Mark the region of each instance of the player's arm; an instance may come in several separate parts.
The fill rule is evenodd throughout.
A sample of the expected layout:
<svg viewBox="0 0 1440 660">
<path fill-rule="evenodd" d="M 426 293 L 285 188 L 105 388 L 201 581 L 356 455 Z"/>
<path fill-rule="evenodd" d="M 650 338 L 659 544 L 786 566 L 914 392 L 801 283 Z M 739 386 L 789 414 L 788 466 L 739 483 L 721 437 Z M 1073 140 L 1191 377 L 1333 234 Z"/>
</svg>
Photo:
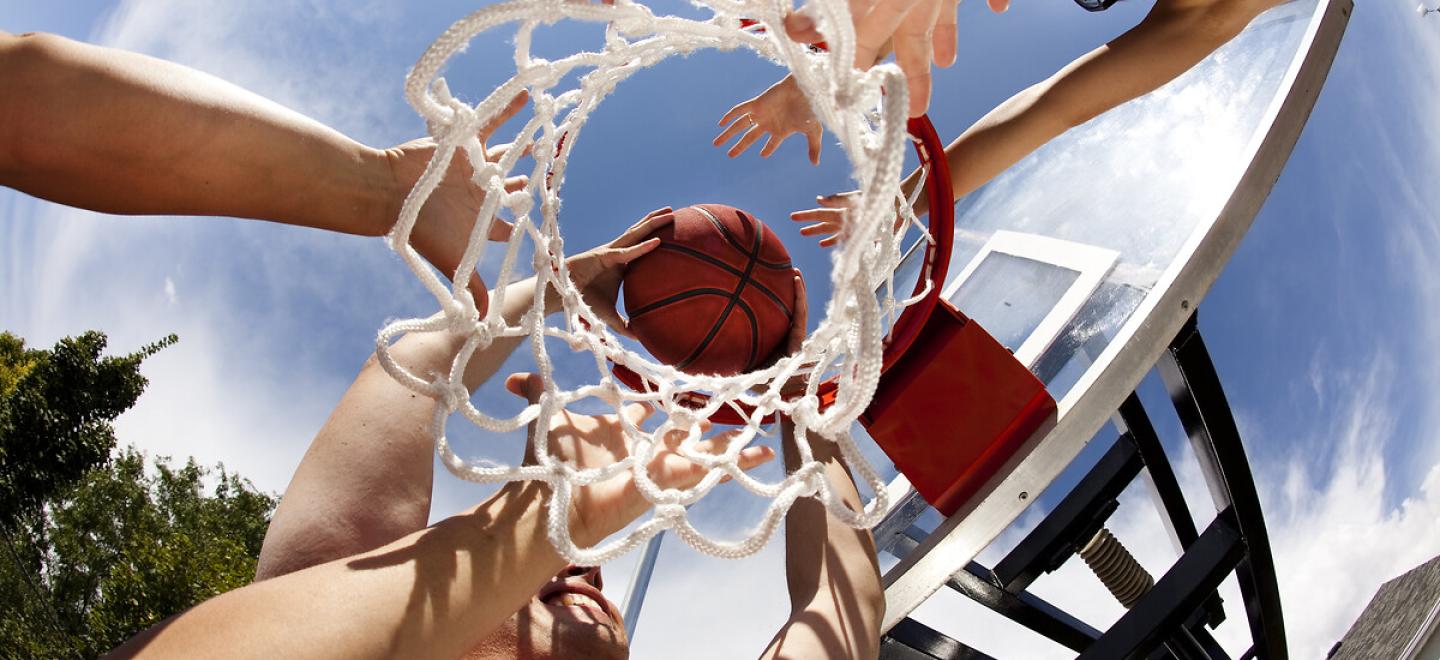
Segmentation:
<svg viewBox="0 0 1440 660">
<path fill-rule="evenodd" d="M 1055 137 L 1123 103 L 1143 95 L 1173 80 L 1239 33 L 1258 14 L 1281 0 L 1160 0 L 1141 23 L 1109 43 L 1087 53 L 1047 79 L 1011 97 L 976 122 L 945 148 L 956 198 L 968 194 Z M 800 233 L 821 238 L 821 246 L 834 246 L 855 193 L 843 193 L 818 198 L 819 208 L 794 212 L 791 219 L 809 224 Z M 919 170 L 906 178 L 901 191 L 908 196 L 921 182 Z M 918 215 L 928 212 L 928 195 L 919 195 L 914 211 Z"/>
<path fill-rule="evenodd" d="M 801 498 L 794 503 L 785 520 L 786 566 L 787 582 L 791 603 L 791 617 L 773 638 L 761 658 L 807 658 L 870 659 L 878 655 L 879 631 L 885 603 L 872 536 L 868 530 L 852 528 L 832 518 L 823 503 L 813 498 Z M 790 418 L 781 417 L 784 462 L 788 473 L 801 467 L 796 442 L 808 442 L 814 458 L 825 464 L 825 475 L 832 489 L 851 509 L 859 511 L 863 505 L 835 444 L 811 437 L 797 439 Z M 796 272 L 795 313 L 785 349 L 789 354 L 798 351 L 806 333 L 808 311 L 804 281 Z"/>
<path fill-rule="evenodd" d="M 775 636 L 761 658 L 809 658 L 870 659 L 878 656 L 880 629 L 885 603 L 873 539 L 868 530 L 852 528 L 831 517 L 822 503 L 812 498 L 802 498 L 794 503 L 785 521 L 786 567 L 792 615 Z M 810 442 L 816 459 L 826 463 L 825 473 L 830 484 L 852 509 L 859 510 L 863 504 L 834 444 L 820 439 L 799 439 Z M 800 467 L 793 427 L 787 419 L 782 424 L 786 470 Z"/>
<path fill-rule="evenodd" d="M 1154 90 L 1182 74 L 1239 33 L 1257 15 L 1281 0 L 1159 0 L 1142 22 L 1119 37 L 1077 59 L 1047 79 L 1015 95 L 980 119 L 946 148 L 955 196 L 966 195 L 1055 137 L 1119 105 Z M 905 190 L 910 191 L 919 181 L 918 171 L 907 180 Z M 921 195 L 919 212 L 926 211 L 926 197 Z"/>
<path fill-rule="evenodd" d="M 433 483 L 434 443 L 430 425 L 441 402 L 415 393 L 391 377 L 372 354 L 308 448 L 270 522 L 257 566 L 257 579 L 269 579 L 360 552 L 369 551 L 425 527 L 429 521 Z M 617 331 L 628 332 L 614 310 L 618 286 L 626 264 L 658 246 L 658 241 L 647 237 L 674 219 L 669 208 L 653 211 L 609 243 L 567 258 L 570 276 L 595 311 Z M 389 349 L 391 357 L 409 372 L 423 378 L 450 371 L 452 361 L 467 337 L 447 332 L 409 333 Z M 464 385 L 471 391 L 491 378 L 526 337 L 497 337 L 488 347 L 473 354 L 464 372 Z M 510 285 L 502 296 L 492 294 L 507 325 L 518 325 L 533 303 L 535 281 L 531 278 Z M 548 315 L 562 308 L 553 286 L 547 293 L 545 310 Z"/>
<path fill-rule="evenodd" d="M 115 651 L 116 656 L 195 657 L 367 658 L 459 658 L 531 598 L 565 563 L 547 539 L 549 486 L 533 482 L 511 483 L 480 505 L 372 551 L 323 563 L 219 595 L 144 632 Z M 628 474 L 580 489 L 572 499 L 568 522 L 574 542 L 587 547 L 622 529 L 651 506 Z M 588 416 L 561 410 L 549 420 L 549 448 L 556 458 L 582 468 L 595 468 L 628 458 L 630 446 L 617 415 Z M 708 470 L 674 453 L 680 438 L 672 436 L 647 467 L 659 487 L 685 489 L 699 482 Z M 535 404 L 545 392 L 538 376 L 517 374 L 505 382 L 508 389 Z M 750 469 L 774 457 L 765 447 L 742 449 L 737 462 L 741 469 Z M 640 404 L 630 404 L 622 411 L 632 425 L 642 423 L 651 410 Z M 729 445 L 724 435 L 696 444 L 697 451 L 715 454 Z"/>
<path fill-rule="evenodd" d="M 205 73 L 144 55 L 81 43 L 51 35 L 0 35 L 0 78 L 5 79 L 6 93 L 0 99 L 0 129 L 5 132 L 0 158 L 0 183 L 59 203 L 111 213 L 224 215 L 264 219 L 376 236 L 388 230 L 387 207 L 393 202 L 393 182 L 381 151 L 370 149 L 313 120 Z"/>
<path fill-rule="evenodd" d="M 0 184 L 55 202 L 106 213 L 228 216 L 264 220 L 374 237 L 388 232 L 406 195 L 430 159 L 434 144 L 420 140 L 388 149 L 372 149 L 290 109 L 207 74 L 141 54 L 95 46 L 47 34 L 0 35 L 0 174 Z M 468 182 L 468 166 L 461 157 L 426 207 L 411 241 L 416 250 L 448 275 L 458 267 L 465 242 L 454 242 L 452 225 L 472 226 L 483 194 Z M 524 100 L 518 97 L 500 121 L 519 110 Z M 509 233 L 503 224 L 489 238 L 502 239 Z M 483 309 L 483 286 L 472 287 Z M 523 179 L 513 179 L 511 188 L 523 185 Z"/>
<path fill-rule="evenodd" d="M 513 613 L 565 564 L 547 540 L 545 518 L 546 487 L 536 483 L 509 484 L 481 505 L 370 552 L 322 564 L 222 594 L 145 631 L 111 653 L 116 657 L 208 657 L 363 658 L 370 657 L 457 658 Z"/>
</svg>

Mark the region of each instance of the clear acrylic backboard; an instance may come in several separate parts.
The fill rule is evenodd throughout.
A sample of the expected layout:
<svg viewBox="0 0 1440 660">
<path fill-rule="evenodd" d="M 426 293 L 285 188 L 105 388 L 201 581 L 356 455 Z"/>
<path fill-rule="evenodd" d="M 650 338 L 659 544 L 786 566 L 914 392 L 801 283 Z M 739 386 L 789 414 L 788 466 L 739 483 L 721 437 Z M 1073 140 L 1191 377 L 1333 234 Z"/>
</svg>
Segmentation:
<svg viewBox="0 0 1440 660">
<path fill-rule="evenodd" d="M 1289 155 L 1310 112 L 1340 40 L 1351 6 L 1350 0 L 1293 0 L 1258 17 L 1241 35 L 1171 84 L 1077 127 L 1043 147 L 958 203 L 951 274 L 943 294 L 1005 345 L 1043 381 L 1060 406 L 1058 424 L 1012 460 L 1013 468 L 943 523 L 887 573 L 886 629 L 910 613 L 1008 526 L 1073 459 L 1144 376 L 1213 283 L 1249 227 Z M 898 519 L 881 523 L 880 532 L 907 528 L 918 507 L 896 507 Z"/>
</svg>

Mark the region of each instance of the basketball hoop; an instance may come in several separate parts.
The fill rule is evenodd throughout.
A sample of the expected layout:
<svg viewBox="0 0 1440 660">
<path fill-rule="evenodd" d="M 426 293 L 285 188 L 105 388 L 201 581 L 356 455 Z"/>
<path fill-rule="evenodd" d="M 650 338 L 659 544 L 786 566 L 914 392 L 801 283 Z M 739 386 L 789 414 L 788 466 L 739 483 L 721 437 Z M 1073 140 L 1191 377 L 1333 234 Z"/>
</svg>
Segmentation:
<svg viewBox="0 0 1440 660">
<path fill-rule="evenodd" d="M 944 146 L 927 114 L 909 120 L 907 127 L 924 172 L 929 211 L 927 223 L 929 234 L 919 275 L 911 294 L 920 298 L 904 309 L 885 339 L 882 361 L 882 376 L 900 359 L 915 341 L 935 308 L 944 285 L 952 250 L 954 223 L 954 196 Z M 754 412 L 754 406 L 742 405 L 721 408 L 709 417 L 710 422 L 727 425 L 744 425 Z M 634 390 L 643 391 L 648 386 L 641 376 L 629 368 L 618 364 L 611 367 L 617 378 Z M 817 392 L 822 410 L 834 402 L 838 381 L 833 377 L 820 385 Z M 684 402 L 691 407 L 701 407 L 710 399 L 704 393 L 686 393 Z M 763 417 L 763 423 L 773 423 L 773 414 Z"/>
<path fill-rule="evenodd" d="M 812 0 L 807 7 L 826 37 L 830 53 L 817 53 L 777 35 L 789 6 L 757 0 L 698 0 L 713 13 L 706 20 L 656 15 L 633 0 L 617 0 L 613 5 L 577 1 L 519 0 L 490 5 L 455 23 L 436 40 L 407 75 L 405 96 L 421 115 L 437 145 L 430 165 L 408 196 L 388 239 L 437 302 L 440 310 L 428 317 L 389 323 L 377 336 L 377 358 L 384 369 L 410 390 L 440 400 L 432 425 L 438 454 L 448 470 L 466 480 L 487 483 L 537 479 L 550 484 L 554 493 L 547 530 L 558 552 L 574 564 L 601 564 L 666 530 L 711 556 L 734 558 L 757 552 L 798 497 L 816 497 L 837 520 L 854 527 L 872 527 L 889 510 L 884 484 L 850 438 L 850 427 L 868 407 L 883 373 L 918 337 L 936 304 L 948 265 L 954 209 L 943 147 L 928 119 L 907 122 L 927 172 L 931 218 L 924 262 L 917 284 L 907 297 L 897 298 L 894 271 L 902 262 L 900 243 L 908 225 L 897 229 L 893 222 L 905 155 L 908 97 L 902 74 L 893 64 L 859 72 L 852 68 L 855 37 L 847 0 Z M 567 162 L 589 115 L 616 86 L 638 71 L 671 57 L 705 49 L 745 48 L 789 68 L 826 129 L 840 140 L 860 191 L 830 273 L 833 304 L 796 354 L 784 357 L 766 368 L 723 378 L 685 373 L 628 350 L 586 303 L 571 280 L 559 235 L 560 195 Z M 458 457 L 445 438 L 446 423 L 457 412 L 476 427 L 503 434 L 549 416 L 576 402 L 595 399 L 617 410 L 629 402 L 649 403 L 665 415 L 658 429 L 625 428 L 632 454 L 612 465 L 581 470 L 548 454 L 548 424 L 536 424 L 531 438 L 537 465 L 507 465 Z M 433 272 L 408 242 L 421 209 L 458 153 L 469 160 L 486 195 L 459 266 L 447 283 Z M 850 471 L 877 496 L 862 511 L 853 511 L 837 496 L 806 443 L 799 443 L 800 465 L 778 482 L 762 482 L 737 466 L 739 451 L 765 431 L 760 427 L 778 413 L 793 419 L 797 435 L 817 435 L 837 444 Z M 539 401 L 511 417 L 494 416 L 475 407 L 460 377 L 474 354 L 501 337 L 526 337 L 545 387 Z M 577 548 L 567 528 L 570 499 L 578 488 L 629 472 L 640 494 L 654 505 L 652 516 L 597 548 Z M 455 99 L 438 71 L 476 36 L 497 26 L 515 24 L 516 73 L 473 106 Z M 710 539 L 689 522 L 686 509 L 724 481 L 730 481 L 771 502 L 756 528 L 738 542 Z M 389 356 L 390 345 L 403 333 L 457 332 L 466 338 L 447 374 L 412 374 Z M 539 26 L 565 19 L 601 23 L 606 29 L 604 48 L 551 60 L 531 56 L 532 35 Z M 488 233 L 502 207 L 512 215 L 514 227 L 495 284 L 495 300 L 482 317 L 466 285 L 484 255 Z M 678 454 L 707 470 L 700 483 L 685 490 L 660 488 L 646 471 L 667 433 L 686 432 Z M 475 137 L 521 91 L 528 92 L 534 115 L 511 139 L 512 148 L 496 162 L 487 161 Z M 595 382 L 574 389 L 561 389 L 546 345 L 547 338 L 596 356 Z M 535 283 L 530 313 L 516 326 L 499 316 L 507 290 L 516 280 L 521 241 L 531 240 Z M 704 454 L 693 449 L 708 418 L 741 426 L 723 455 Z M 549 326 L 543 316 L 547 292 L 559 292 L 565 322 Z M 524 190 L 507 192 L 503 184 L 508 175 L 529 174 Z M 781 388 L 799 378 L 803 393 L 782 395 Z M 628 388 L 607 366 L 637 378 Z M 528 173 L 517 168 L 527 152 L 535 161 Z"/>
</svg>

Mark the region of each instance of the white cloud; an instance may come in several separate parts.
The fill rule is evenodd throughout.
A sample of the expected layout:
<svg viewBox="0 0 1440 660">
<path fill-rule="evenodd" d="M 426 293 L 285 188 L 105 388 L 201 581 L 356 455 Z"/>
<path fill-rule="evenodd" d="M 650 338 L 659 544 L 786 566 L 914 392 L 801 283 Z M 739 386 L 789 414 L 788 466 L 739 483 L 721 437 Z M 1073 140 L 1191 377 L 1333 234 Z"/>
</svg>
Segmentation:
<svg viewBox="0 0 1440 660">
<path fill-rule="evenodd" d="M 190 218 L 108 218 L 7 193 L 0 228 L 6 236 L 0 319 L 36 347 L 93 328 L 109 333 L 112 353 L 124 353 L 175 331 L 181 342 L 146 361 L 143 370 L 151 382 L 146 394 L 117 424 L 120 440 L 151 452 L 223 463 L 270 491 L 283 489 L 311 438 L 370 349 L 374 333 L 385 316 L 414 313 L 414 279 L 378 241 L 339 237 L 262 223 Z M 208 71 L 356 135 L 374 137 L 393 133 L 405 108 L 398 92 L 404 69 L 390 57 L 391 77 L 378 75 L 390 21 L 405 7 L 375 3 L 349 8 L 302 1 L 207 4 L 150 0 L 122 2 L 96 34 L 95 41 L 152 54 Z"/>
</svg>

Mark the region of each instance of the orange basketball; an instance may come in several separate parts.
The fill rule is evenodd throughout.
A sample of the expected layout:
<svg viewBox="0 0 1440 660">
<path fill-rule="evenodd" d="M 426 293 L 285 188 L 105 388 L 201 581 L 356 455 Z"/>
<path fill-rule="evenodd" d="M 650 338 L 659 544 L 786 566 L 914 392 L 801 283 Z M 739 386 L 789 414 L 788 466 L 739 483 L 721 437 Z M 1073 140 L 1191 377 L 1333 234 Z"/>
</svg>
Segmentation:
<svg viewBox="0 0 1440 660">
<path fill-rule="evenodd" d="M 745 211 L 719 204 L 704 204 L 676 210 L 674 222 L 653 234 L 662 241 L 659 247 L 629 264 L 623 283 L 625 307 L 631 330 L 657 359 L 689 373 L 731 375 L 753 370 L 771 358 L 788 333 L 792 319 L 795 288 L 789 254 L 767 225 Z"/>
</svg>

